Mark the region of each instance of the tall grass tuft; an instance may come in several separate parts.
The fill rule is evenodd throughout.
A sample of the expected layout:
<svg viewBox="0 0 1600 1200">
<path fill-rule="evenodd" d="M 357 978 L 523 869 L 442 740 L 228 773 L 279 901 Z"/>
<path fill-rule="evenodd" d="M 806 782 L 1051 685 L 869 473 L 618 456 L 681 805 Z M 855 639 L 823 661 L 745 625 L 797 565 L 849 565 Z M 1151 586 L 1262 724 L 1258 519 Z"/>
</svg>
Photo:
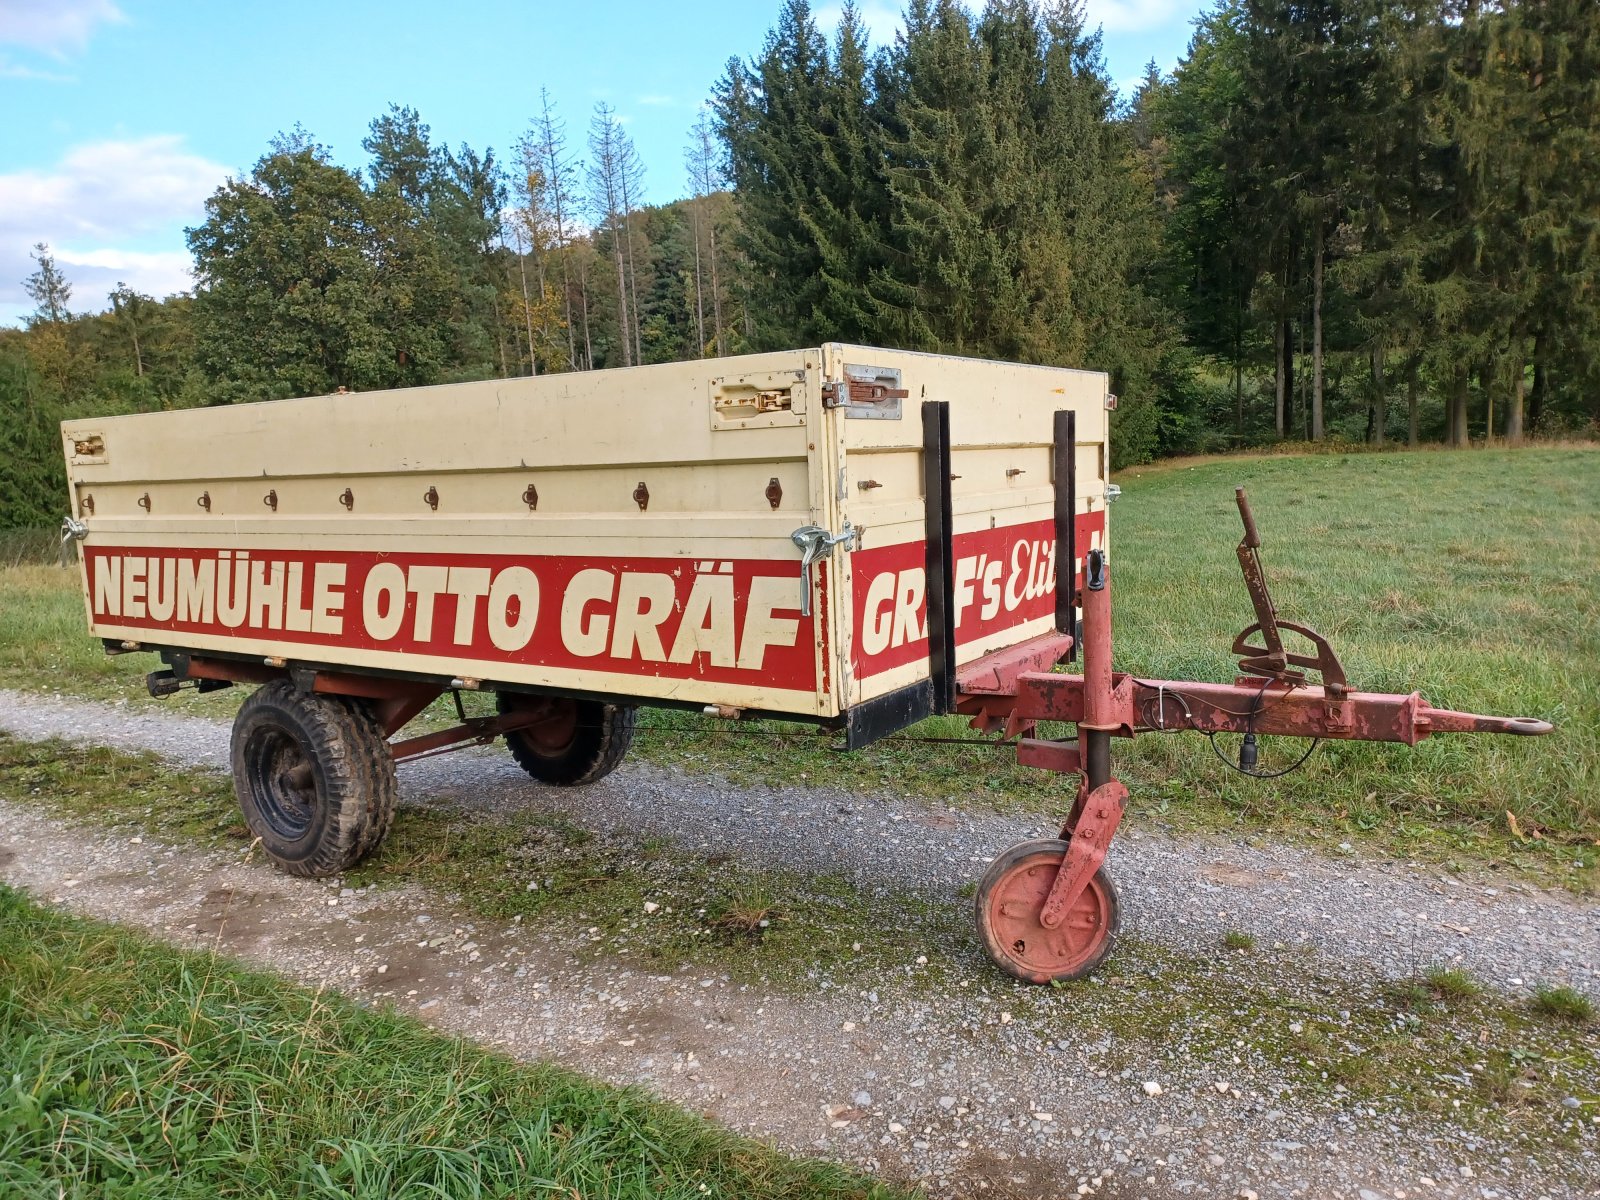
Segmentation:
<svg viewBox="0 0 1600 1200">
<path fill-rule="evenodd" d="M 291 1196 L 320 1200 L 414 1196 L 442 1200 L 578 1195 L 609 1200 L 748 1198 L 889 1200 L 900 1194 L 829 1164 L 795 1160 L 630 1090 L 606 1087 L 551 1066 L 526 1067 L 424 1029 L 406 1018 L 285 985 L 206 955 L 181 953 L 121 932 L 48 913 L 0 887 L 0 1161 L 0 1195 L 144 1197 Z"/>
</svg>

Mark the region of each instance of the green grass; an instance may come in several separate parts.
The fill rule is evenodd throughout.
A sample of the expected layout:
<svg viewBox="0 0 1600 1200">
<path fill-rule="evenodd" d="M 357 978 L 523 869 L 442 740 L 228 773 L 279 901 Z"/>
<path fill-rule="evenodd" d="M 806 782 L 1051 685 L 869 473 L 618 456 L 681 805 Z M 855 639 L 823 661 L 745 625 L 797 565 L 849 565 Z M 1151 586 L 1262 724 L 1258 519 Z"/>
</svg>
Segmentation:
<svg viewBox="0 0 1600 1200">
<path fill-rule="evenodd" d="M 1435 737 L 1415 747 L 1325 742 L 1300 771 L 1268 783 L 1232 773 L 1197 735 L 1147 736 L 1116 746 L 1117 770 L 1132 788 L 1131 822 L 1282 837 L 1323 845 L 1347 841 L 1447 867 L 1484 866 L 1593 894 L 1600 886 L 1600 577 L 1600 451 L 1542 447 L 1510 450 L 1233 458 L 1127 471 L 1112 522 L 1118 666 L 1145 677 L 1231 679 L 1230 639 L 1252 619 L 1233 554 L 1239 535 L 1232 485 L 1248 486 L 1264 541 L 1263 556 L 1281 613 L 1329 635 L 1355 685 L 1368 690 L 1419 691 L 1436 706 L 1551 719 L 1559 730 L 1545 739 Z M 852 756 L 831 752 L 832 739 L 799 726 L 758 722 L 735 727 L 681 711 L 643 713 L 636 756 L 756 785 L 798 783 L 933 799 L 1007 811 L 1060 812 L 1071 802 L 1066 780 L 1018 767 L 1003 749 L 926 744 L 918 736 L 964 736 L 964 722 L 944 717 Z M 98 697 L 139 697 L 149 655 L 106 659 L 84 628 L 75 574 L 44 567 L 0 568 L 0 684 Z M 166 702 L 175 709 L 227 716 L 238 706 L 237 691 Z M 1263 738 L 1260 768 L 1288 765 L 1303 744 Z"/>
<path fill-rule="evenodd" d="M 1435 966 L 1427 970 L 1423 977 L 1427 989 L 1436 998 L 1447 1003 L 1469 1000 L 1481 994 L 1483 989 L 1468 973 L 1460 969 Z"/>
<path fill-rule="evenodd" d="M 1246 951 L 1254 949 L 1256 942 L 1255 938 L 1246 932 L 1231 930 L 1223 934 L 1222 943 L 1226 949 L 1238 951 Z"/>
<path fill-rule="evenodd" d="M 599 1085 L 553 1066 L 522 1066 L 388 1012 L 364 1009 L 333 995 L 315 994 L 205 954 L 181 953 L 124 931 L 47 912 L 0 887 L 0 1142 L 0 1194 L 22 1200 L 94 1196 L 124 1200 L 270 1196 L 463 1200 L 493 1197 L 678 1198 L 884 1198 L 902 1194 L 829 1164 L 794 1160 L 636 1092 Z"/>
<path fill-rule="evenodd" d="M 1593 1020 L 1595 1011 L 1593 1001 L 1587 996 L 1568 986 L 1542 986 L 1535 991 L 1531 1004 L 1532 1010 L 1542 1016 L 1576 1025 L 1585 1025 Z"/>
</svg>

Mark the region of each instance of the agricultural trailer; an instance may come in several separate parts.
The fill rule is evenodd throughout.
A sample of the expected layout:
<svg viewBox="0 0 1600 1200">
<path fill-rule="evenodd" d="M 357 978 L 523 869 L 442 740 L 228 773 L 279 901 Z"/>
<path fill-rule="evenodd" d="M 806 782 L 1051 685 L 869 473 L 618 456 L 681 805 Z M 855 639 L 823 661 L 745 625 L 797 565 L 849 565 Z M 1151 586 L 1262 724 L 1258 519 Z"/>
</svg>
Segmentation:
<svg viewBox="0 0 1600 1200">
<path fill-rule="evenodd" d="M 1233 642 L 1240 676 L 1232 683 L 1140 679 L 1113 669 L 1107 375 L 828 343 L 816 348 L 711 360 L 63 422 L 72 511 L 63 539 L 78 542 L 87 625 L 111 654 L 157 652 L 163 665 L 146 678 L 152 696 L 256 684 L 233 722 L 230 765 L 244 821 L 270 861 L 288 874 L 323 878 L 349 869 L 380 846 L 395 816 L 397 764 L 498 738 L 533 779 L 564 788 L 596 782 L 624 758 L 642 705 L 690 709 L 730 723 L 758 717 L 817 723 L 854 751 L 936 714 L 958 714 L 1025 765 L 1079 777 L 1075 800 L 1055 837 L 1016 844 L 994 858 L 976 888 L 977 933 L 1000 969 L 1031 983 L 1080 978 L 1106 958 L 1119 925 L 1118 894 L 1103 862 L 1129 798 L 1111 765 L 1113 739 L 1181 730 L 1242 735 L 1237 767 L 1257 775 L 1257 736 L 1414 742 L 1440 732 L 1544 734 L 1549 723 L 1436 710 L 1418 696 L 1355 691 L 1324 637 L 1277 617 L 1260 567 L 1257 530 L 1242 490 L 1239 557 L 1257 620 Z M 457 700 L 453 727 L 408 734 L 407 724 L 447 693 Z M 495 715 L 466 716 L 465 692 L 494 692 Z M 1075 726 L 1075 737 L 1042 737 L 1045 722 Z"/>
</svg>

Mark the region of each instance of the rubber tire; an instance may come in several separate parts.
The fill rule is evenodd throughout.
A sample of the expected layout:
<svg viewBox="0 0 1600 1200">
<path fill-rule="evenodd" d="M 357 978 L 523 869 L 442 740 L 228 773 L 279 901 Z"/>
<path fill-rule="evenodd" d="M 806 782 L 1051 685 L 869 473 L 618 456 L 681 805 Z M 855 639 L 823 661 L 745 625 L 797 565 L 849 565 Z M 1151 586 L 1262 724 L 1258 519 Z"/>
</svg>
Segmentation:
<svg viewBox="0 0 1600 1200">
<path fill-rule="evenodd" d="M 376 849 L 392 823 L 398 791 L 394 766 L 383 732 L 363 702 L 303 691 L 285 679 L 259 687 L 242 705 L 232 728 L 231 759 L 236 795 L 247 826 L 275 867 L 291 875 L 316 878 L 338 875 Z M 291 788 L 277 764 L 297 760 L 310 767 L 311 789 Z M 286 799 L 295 812 L 285 810 Z"/>
<path fill-rule="evenodd" d="M 395 762 L 389 747 L 387 732 L 372 711 L 370 701 L 357 698 L 342 698 L 352 722 L 352 745 L 360 748 L 365 758 L 367 809 L 364 832 L 359 841 L 356 861 L 360 862 L 378 849 L 392 828 L 399 793 Z"/>
<path fill-rule="evenodd" d="M 1007 875 L 1022 868 L 1027 859 L 1036 857 L 1042 862 L 1054 861 L 1057 865 L 1066 854 L 1068 841 L 1060 839 L 1041 839 L 1014 844 L 994 859 L 979 880 L 974 899 L 975 919 L 980 942 L 991 959 L 1005 973 L 1022 982 L 1040 984 L 1082 979 L 1098 968 L 1112 950 L 1120 927 L 1120 903 L 1115 883 L 1103 865 L 1090 882 L 1090 890 L 1099 889 L 1096 895 L 1102 899 L 1100 939 L 1087 957 L 1065 969 L 1046 972 L 1031 971 L 1009 952 L 990 920 L 991 894 Z"/>
<path fill-rule="evenodd" d="M 535 703 L 575 706 L 575 727 L 570 741 L 555 752 L 539 746 L 520 729 L 503 735 L 514 760 L 533 779 L 554 786 L 571 787 L 592 784 L 614 770 L 622 761 L 635 733 L 637 708 L 613 705 L 599 701 L 561 697 L 545 698 L 502 692 L 496 694 L 497 710 L 501 716 Z"/>
</svg>

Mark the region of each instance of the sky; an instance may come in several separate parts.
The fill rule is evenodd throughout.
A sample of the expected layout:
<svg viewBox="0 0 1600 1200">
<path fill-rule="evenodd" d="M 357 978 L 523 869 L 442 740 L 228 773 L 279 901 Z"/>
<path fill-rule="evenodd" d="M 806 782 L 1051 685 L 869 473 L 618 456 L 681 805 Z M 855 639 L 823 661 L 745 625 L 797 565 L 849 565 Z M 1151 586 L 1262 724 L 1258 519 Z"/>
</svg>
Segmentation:
<svg viewBox="0 0 1600 1200">
<path fill-rule="evenodd" d="M 684 194 L 686 133 L 730 56 L 754 56 L 776 16 L 780 0 L 584 0 L 459 0 L 447 4 L 407 0 L 0 0 L 0 324 L 14 324 L 33 309 L 22 288 L 34 243 L 46 242 L 73 288 L 73 311 L 100 311 L 117 281 L 160 297 L 192 287 L 183 230 L 202 221 L 204 200 L 228 178 L 245 176 L 276 133 L 300 124 L 347 166 L 365 162 L 360 143 L 371 120 L 394 102 L 416 108 L 437 142 L 506 151 L 527 127 L 545 87 L 567 125 L 570 150 L 582 149 L 592 106 L 604 100 L 624 119 L 646 165 L 646 200 L 659 204 Z M 1108 73 L 1126 92 L 1151 60 L 1169 71 L 1183 54 L 1203 0 L 1085 0 L 1089 25 L 1101 27 Z M 899 22 L 899 0 L 857 0 L 875 43 L 891 42 Z M 818 22 L 830 33 L 841 5 L 817 2 Z"/>
</svg>

